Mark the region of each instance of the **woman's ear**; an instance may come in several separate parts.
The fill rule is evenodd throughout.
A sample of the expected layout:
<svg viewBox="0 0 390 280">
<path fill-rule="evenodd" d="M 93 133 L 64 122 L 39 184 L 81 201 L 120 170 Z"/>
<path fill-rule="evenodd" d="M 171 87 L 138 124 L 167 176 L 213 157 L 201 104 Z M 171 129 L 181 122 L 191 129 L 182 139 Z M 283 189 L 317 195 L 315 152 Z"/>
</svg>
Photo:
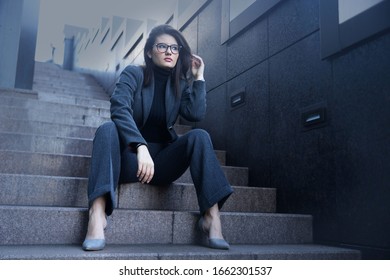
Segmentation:
<svg viewBox="0 0 390 280">
<path fill-rule="evenodd" d="M 148 50 L 147 55 L 151 60 L 152 56 L 152 55 L 150 51 L 149 52 Z"/>
</svg>

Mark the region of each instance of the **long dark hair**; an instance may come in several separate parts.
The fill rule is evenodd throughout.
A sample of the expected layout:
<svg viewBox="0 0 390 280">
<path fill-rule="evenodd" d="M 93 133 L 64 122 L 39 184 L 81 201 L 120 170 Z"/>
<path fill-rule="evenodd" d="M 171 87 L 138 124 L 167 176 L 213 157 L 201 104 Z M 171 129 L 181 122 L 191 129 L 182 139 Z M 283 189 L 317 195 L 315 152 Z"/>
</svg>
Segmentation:
<svg viewBox="0 0 390 280">
<path fill-rule="evenodd" d="M 148 86 L 153 78 L 153 66 L 154 64 L 152 60 L 147 54 L 152 51 L 157 37 L 161 35 L 166 34 L 170 35 L 175 38 L 178 44 L 181 48 L 177 62 L 172 72 L 175 90 L 177 96 L 180 96 L 180 79 L 184 79 L 188 81 L 188 73 L 190 69 L 191 65 L 192 55 L 191 50 L 186 40 L 180 31 L 179 31 L 168 25 L 165 24 L 154 27 L 151 31 L 147 40 L 145 44 L 144 51 L 145 68 L 144 69 L 144 86 Z"/>
</svg>

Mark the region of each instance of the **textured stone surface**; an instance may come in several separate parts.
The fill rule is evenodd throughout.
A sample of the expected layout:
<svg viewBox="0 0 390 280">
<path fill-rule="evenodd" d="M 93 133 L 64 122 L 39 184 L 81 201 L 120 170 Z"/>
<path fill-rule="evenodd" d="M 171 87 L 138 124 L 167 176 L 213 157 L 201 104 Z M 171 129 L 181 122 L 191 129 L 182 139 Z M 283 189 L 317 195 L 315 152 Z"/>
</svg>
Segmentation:
<svg viewBox="0 0 390 280">
<path fill-rule="evenodd" d="M 304 215 L 269 214 L 257 213 L 236 213 L 228 212 L 221 214 L 221 220 L 225 239 L 232 244 L 287 244 L 312 243 L 312 216 Z M 190 243 L 203 244 L 206 242 L 205 237 L 198 228 L 197 223 L 199 216 L 196 212 L 174 212 L 174 229 L 173 244 L 192 244 Z"/>
<path fill-rule="evenodd" d="M 39 175 L 55 176 L 78 177 L 87 177 L 89 171 L 90 157 L 73 155 L 62 155 L 38 153 L 33 153 L 13 151 L 0 151 L 0 158 L 3 158 L 0 162 L 0 173 L 18 174 Z"/>
<path fill-rule="evenodd" d="M 88 207 L 87 190 L 87 179 L 85 178 L 59 177 L 47 176 L 25 175 L 15 174 L 0 174 L 0 205 L 52 206 L 67 207 Z"/>
<path fill-rule="evenodd" d="M 229 183 L 232 185 L 240 186 L 244 186 L 248 184 L 248 169 L 244 167 L 223 166 L 221 167 Z M 177 180 L 174 182 L 181 183 L 190 183 L 192 182 L 191 175 L 189 169 L 187 169 L 187 171 Z"/>
<path fill-rule="evenodd" d="M 269 53 L 272 55 L 290 46 L 309 34 L 319 29 L 319 1 L 303 0 L 296 0 L 294 1 L 286 1 L 271 13 L 268 18 L 269 42 Z"/>
<path fill-rule="evenodd" d="M 110 119 L 109 117 L 104 117 L 88 115 L 73 115 L 68 112 L 52 112 L 42 111 L 39 109 L 35 109 L 31 108 L 21 110 L 17 108 L 13 108 L 5 106 L 0 106 L 0 118 L 5 118 L 23 120 L 27 120 L 43 122 L 50 120 L 50 122 L 54 123 L 75 125 L 98 126 Z"/>
<path fill-rule="evenodd" d="M 194 186 L 191 184 L 179 184 L 175 183 L 168 186 L 161 186 L 143 185 L 139 183 L 121 185 L 119 191 L 119 208 L 136 209 L 165 210 L 188 211 L 198 211 L 199 209 L 197 202 L 197 198 Z M 275 212 L 276 202 L 276 190 L 272 189 L 248 187 L 233 187 L 234 192 L 226 202 L 222 210 L 224 211 L 251 212 Z"/>
<path fill-rule="evenodd" d="M 229 41 L 227 49 L 227 78 L 229 79 L 233 78 L 237 76 L 248 69 L 260 63 L 265 60 L 268 56 L 268 31 L 267 29 L 268 25 L 267 21 L 263 21 L 258 22 L 253 28 L 251 28 L 246 32 L 241 35 L 238 39 L 233 39 Z"/>
<path fill-rule="evenodd" d="M 208 90 L 212 89 L 223 83 L 226 79 L 226 74 L 227 72 L 226 67 L 227 63 L 226 59 L 227 49 L 226 45 L 221 45 L 221 1 L 212 1 L 203 12 L 199 15 L 198 22 L 198 54 L 202 57 L 205 62 L 205 76 L 207 80 L 207 86 Z"/>
<path fill-rule="evenodd" d="M 68 137 L 83 138 L 92 139 L 94 136 L 97 127 L 82 126 L 76 125 L 71 125 L 51 123 L 46 121 L 41 122 L 28 120 L 6 119 L 0 117 L 0 131 L 5 132 L 24 133 L 28 133 L 38 135 L 44 135 L 62 137 Z"/>
<path fill-rule="evenodd" d="M 43 153 L 62 154 L 85 155 L 91 155 L 92 151 L 92 139 L 87 139 L 65 138 L 28 134 L 5 133 L 0 132 L 0 150 L 10 150 L 32 152 Z"/>
<path fill-rule="evenodd" d="M 14 97 L 10 93 L 10 96 L 3 96 L 2 99 L 1 106 L 8 106 L 17 110 L 21 110 L 32 109 L 40 111 L 49 112 L 57 112 L 65 113 L 71 115 L 90 115 L 95 116 L 110 117 L 110 113 L 109 108 L 97 108 L 88 104 L 84 106 L 79 104 L 67 104 L 56 102 L 57 103 L 51 102 L 43 101 L 40 96 L 39 100 L 30 98 L 26 98 Z"/>
<path fill-rule="evenodd" d="M 4 237 L 0 240 L 0 244 L 7 245 L 26 244 L 81 244 L 86 232 L 88 217 L 87 208 L 22 206 L 0 206 L 0 214 L 1 220 L 0 235 Z M 198 212 L 161 211 L 116 209 L 108 221 L 108 225 L 105 232 L 107 244 L 204 244 L 204 238 L 197 225 L 199 217 Z M 284 244 L 307 243 L 311 242 L 311 217 L 303 215 L 288 215 L 282 214 L 242 213 L 223 212 L 221 216 L 224 235 L 231 244 Z"/>
<path fill-rule="evenodd" d="M 38 153 L 0 150 L 0 157 L 4 160 L 0 162 L 0 173 L 20 174 L 56 176 L 81 177 L 88 177 L 90 161 L 90 156 L 55 154 Z M 243 186 L 247 184 L 247 180 L 248 172 L 247 168 L 239 167 L 223 166 L 221 167 L 227 178 L 232 185 L 239 185 Z M 189 170 L 187 170 L 183 176 L 178 179 L 177 182 L 182 183 L 191 183 L 192 181 Z"/>
<path fill-rule="evenodd" d="M 232 245 L 229 251 L 225 251 L 210 249 L 202 246 L 184 245 L 151 245 L 141 244 L 139 245 L 107 245 L 103 251 L 93 252 L 86 252 L 81 249 L 81 246 L 71 245 L 54 245 L 24 246 L 0 246 L 0 259 L 5 260 L 36 260 L 40 259 L 45 260 L 105 260 L 344 260 L 355 260 L 360 259 L 360 252 L 353 250 L 340 248 L 315 245 Z"/>
</svg>

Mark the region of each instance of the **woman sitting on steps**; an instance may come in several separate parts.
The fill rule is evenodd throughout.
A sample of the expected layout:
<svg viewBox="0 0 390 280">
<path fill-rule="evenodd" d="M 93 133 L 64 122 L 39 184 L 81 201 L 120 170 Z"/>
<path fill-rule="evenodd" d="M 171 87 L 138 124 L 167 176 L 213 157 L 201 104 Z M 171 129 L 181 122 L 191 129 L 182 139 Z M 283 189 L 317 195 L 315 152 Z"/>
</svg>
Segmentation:
<svg viewBox="0 0 390 280">
<path fill-rule="evenodd" d="M 229 249 L 229 244 L 223 239 L 219 210 L 233 191 L 218 162 L 208 133 L 201 129 L 193 129 L 182 136 L 178 137 L 173 128 L 175 122 L 179 115 L 189 121 L 199 121 L 204 118 L 206 111 L 206 88 L 204 78 L 204 63 L 200 57 L 192 54 L 188 44 L 180 32 L 168 25 L 159 25 L 152 30 L 146 42 L 144 50 L 145 66 L 127 66 L 121 74 L 111 98 L 111 121 L 99 127 L 94 138 L 91 167 L 88 185 L 89 213 L 88 230 L 82 246 L 84 250 L 102 250 L 105 246 L 104 230 L 107 223 L 106 217 L 112 214 L 115 203 L 115 192 L 118 184 L 140 182 L 144 184 L 163 185 L 169 184 L 179 178 L 189 167 L 196 190 L 201 217 L 199 225 L 203 233 L 207 235 L 209 247 L 219 249 Z"/>
</svg>

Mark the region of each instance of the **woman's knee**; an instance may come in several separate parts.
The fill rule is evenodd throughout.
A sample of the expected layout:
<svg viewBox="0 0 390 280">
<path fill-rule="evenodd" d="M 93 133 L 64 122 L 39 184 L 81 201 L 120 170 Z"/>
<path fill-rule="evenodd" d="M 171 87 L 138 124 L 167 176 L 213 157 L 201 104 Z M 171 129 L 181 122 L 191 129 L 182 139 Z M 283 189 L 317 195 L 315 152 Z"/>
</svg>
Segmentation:
<svg viewBox="0 0 390 280">
<path fill-rule="evenodd" d="M 95 133 L 95 138 L 111 136 L 112 135 L 118 135 L 117 129 L 115 123 L 111 121 L 109 121 L 99 126 Z"/>
<path fill-rule="evenodd" d="M 193 140 L 194 142 L 199 143 L 211 143 L 211 139 L 209 133 L 203 129 L 194 129 L 190 131 L 189 132 L 189 138 Z"/>
<path fill-rule="evenodd" d="M 94 139 L 94 142 L 109 141 L 113 141 L 116 143 L 118 143 L 119 139 L 118 132 L 115 123 L 111 121 L 110 121 L 101 125 L 96 131 Z"/>
<path fill-rule="evenodd" d="M 104 123 L 97 128 L 95 135 L 97 134 L 101 134 L 112 133 L 113 131 L 117 132 L 116 126 L 114 122 L 110 121 Z"/>
</svg>

